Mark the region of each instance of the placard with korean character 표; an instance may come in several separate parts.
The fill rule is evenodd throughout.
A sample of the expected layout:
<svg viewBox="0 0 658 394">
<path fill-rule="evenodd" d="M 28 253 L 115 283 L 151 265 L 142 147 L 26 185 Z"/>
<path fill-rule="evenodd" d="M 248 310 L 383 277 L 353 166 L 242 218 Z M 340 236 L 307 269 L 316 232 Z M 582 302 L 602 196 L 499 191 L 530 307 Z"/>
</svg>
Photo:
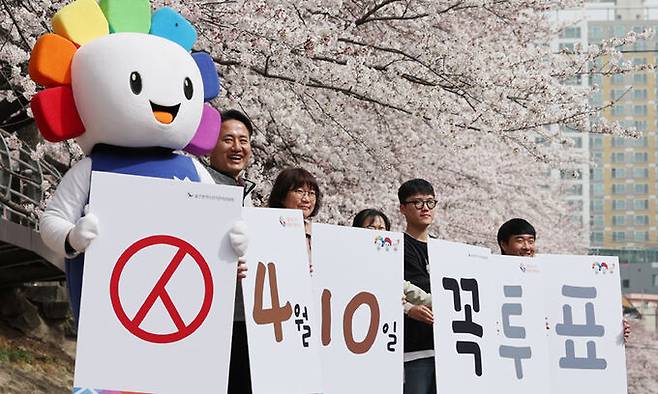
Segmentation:
<svg viewBox="0 0 658 394">
<path fill-rule="evenodd" d="M 552 393 L 569 393 L 592 392 L 625 394 L 627 389 L 619 265 L 617 257 L 593 256 L 539 255 L 534 259 L 543 267 L 547 322 L 549 326 L 549 365 Z"/>
</svg>

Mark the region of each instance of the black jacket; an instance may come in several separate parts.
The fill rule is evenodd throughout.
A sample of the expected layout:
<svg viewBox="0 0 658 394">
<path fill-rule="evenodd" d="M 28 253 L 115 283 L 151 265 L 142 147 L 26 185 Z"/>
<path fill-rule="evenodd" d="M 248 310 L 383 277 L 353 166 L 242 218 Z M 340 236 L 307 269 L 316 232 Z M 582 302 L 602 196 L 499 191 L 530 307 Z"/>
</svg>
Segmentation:
<svg viewBox="0 0 658 394">
<path fill-rule="evenodd" d="M 405 233 L 404 238 L 404 279 L 419 287 L 425 291 L 431 294 L 428 266 L 429 262 L 428 258 L 427 243 L 419 241 Z M 426 350 L 434 350 L 433 333 L 433 327 L 429 325 L 410 318 L 405 315 L 404 322 L 404 353 Z"/>
</svg>

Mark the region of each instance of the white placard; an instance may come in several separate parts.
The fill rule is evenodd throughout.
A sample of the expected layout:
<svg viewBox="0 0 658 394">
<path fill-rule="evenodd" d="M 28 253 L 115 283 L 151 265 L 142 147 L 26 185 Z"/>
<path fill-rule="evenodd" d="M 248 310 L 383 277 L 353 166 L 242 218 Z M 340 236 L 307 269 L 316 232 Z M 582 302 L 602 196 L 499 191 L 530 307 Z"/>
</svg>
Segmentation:
<svg viewBox="0 0 658 394">
<path fill-rule="evenodd" d="M 402 393 L 403 309 L 401 301 L 403 292 L 403 234 L 320 224 L 314 224 L 312 230 L 312 255 L 314 270 L 312 279 L 317 308 L 322 313 L 321 352 L 324 394 L 365 393 Z"/>
<path fill-rule="evenodd" d="M 236 258 L 228 240 L 228 230 L 240 216 L 242 188 L 97 172 L 93 172 L 89 208 L 99 219 L 99 233 L 86 252 L 74 384 L 76 388 L 166 393 L 199 392 L 225 392 L 227 388 L 236 276 Z"/>
<path fill-rule="evenodd" d="M 242 283 L 248 334 L 249 359 L 253 393 L 258 394 L 305 394 L 322 392 L 319 349 L 319 331 L 314 330 L 311 321 L 320 319 L 320 315 L 314 310 L 314 306 L 303 217 L 301 210 L 268 209 L 264 208 L 244 208 L 243 217 L 248 224 L 250 240 L 247 256 L 249 271 Z"/>
<path fill-rule="evenodd" d="M 435 250 L 446 248 L 458 250 L 462 250 L 466 255 L 473 256 L 487 256 L 491 255 L 491 250 L 485 247 L 483 247 L 467 244 L 457 242 L 431 238 L 430 242 L 434 244 Z M 437 260 L 437 264 L 441 264 L 441 260 Z M 429 252 L 429 244 L 428 246 L 428 254 Z"/>
<path fill-rule="evenodd" d="M 437 389 L 438 393 L 489 393 L 494 386 L 497 392 L 512 393 L 549 393 L 548 380 L 546 330 L 541 272 L 530 259 L 491 255 L 472 246 L 435 240 L 429 240 L 428 251 L 432 269 L 430 274 L 435 315 L 434 333 Z"/>
<path fill-rule="evenodd" d="M 544 272 L 548 322 L 551 328 L 549 338 L 549 366 L 553 393 L 579 393 L 583 392 L 623 394 L 627 392 L 627 384 L 623 330 L 620 277 L 618 257 L 590 256 L 540 255 L 535 259 Z"/>
</svg>

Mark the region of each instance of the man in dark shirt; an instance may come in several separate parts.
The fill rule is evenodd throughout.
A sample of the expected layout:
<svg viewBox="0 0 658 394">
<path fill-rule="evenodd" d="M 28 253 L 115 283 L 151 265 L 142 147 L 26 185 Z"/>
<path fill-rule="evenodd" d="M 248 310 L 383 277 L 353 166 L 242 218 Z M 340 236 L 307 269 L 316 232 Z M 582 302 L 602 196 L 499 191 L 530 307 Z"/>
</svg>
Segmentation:
<svg viewBox="0 0 658 394">
<path fill-rule="evenodd" d="M 398 191 L 401 212 L 405 218 L 407 225 L 404 238 L 404 279 L 419 287 L 428 293 L 432 292 L 430 287 L 429 264 L 427 244 L 429 236 L 429 228 L 434 219 L 433 210 L 436 204 L 434 189 L 430 183 L 422 179 L 413 179 L 402 184 Z M 436 394 L 436 382 L 434 362 L 433 317 L 431 310 L 424 306 L 415 306 L 406 315 L 404 321 L 404 371 L 405 377 L 404 394 Z"/>
</svg>

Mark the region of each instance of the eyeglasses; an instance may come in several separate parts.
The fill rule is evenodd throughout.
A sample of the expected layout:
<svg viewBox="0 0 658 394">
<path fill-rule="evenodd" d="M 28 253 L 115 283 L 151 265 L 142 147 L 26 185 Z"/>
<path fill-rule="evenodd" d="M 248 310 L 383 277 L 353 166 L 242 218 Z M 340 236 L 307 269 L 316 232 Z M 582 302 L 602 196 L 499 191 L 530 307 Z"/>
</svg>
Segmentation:
<svg viewBox="0 0 658 394">
<path fill-rule="evenodd" d="M 291 191 L 292 192 L 300 199 L 306 196 L 310 199 L 316 199 L 316 192 L 313 190 L 307 190 L 309 191 L 299 188 Z"/>
<path fill-rule="evenodd" d="M 433 200 L 425 200 L 427 201 L 419 200 L 407 201 L 402 204 L 413 204 L 416 209 L 420 210 L 424 207 L 422 206 L 427 206 L 428 209 L 432 210 L 436 207 L 437 203 L 437 201 L 432 199 Z"/>
</svg>

